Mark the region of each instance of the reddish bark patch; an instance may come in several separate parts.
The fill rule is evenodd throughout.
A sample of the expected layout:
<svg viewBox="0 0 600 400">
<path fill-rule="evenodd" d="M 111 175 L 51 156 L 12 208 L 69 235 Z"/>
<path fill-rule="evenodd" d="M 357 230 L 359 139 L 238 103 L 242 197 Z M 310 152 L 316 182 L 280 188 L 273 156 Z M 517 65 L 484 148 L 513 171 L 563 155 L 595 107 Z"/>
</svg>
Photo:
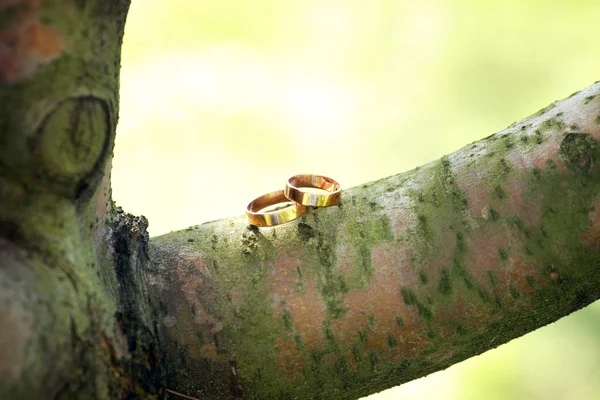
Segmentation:
<svg viewBox="0 0 600 400">
<path fill-rule="evenodd" d="M 5 7 L 25 5 L 23 11 L 17 13 L 12 24 L 0 32 L 0 83 L 13 84 L 33 75 L 42 65 L 46 64 L 61 55 L 65 48 L 65 42 L 63 36 L 53 29 L 40 22 L 37 8 L 40 2 L 31 0 L 25 1 L 9 1 L 5 0 L 0 3 L 0 7 Z"/>
<path fill-rule="evenodd" d="M 276 345 L 278 352 L 275 368 L 286 376 L 291 384 L 298 384 L 302 379 L 302 370 L 306 367 L 308 363 L 306 359 L 297 348 L 293 338 L 282 339 L 281 337 L 276 340 Z"/>
<path fill-rule="evenodd" d="M 418 281 L 418 273 L 414 269 L 407 257 L 408 248 L 397 243 L 391 244 L 379 244 L 373 248 L 371 255 L 374 272 L 366 288 L 354 290 L 344 296 L 343 300 L 348 312 L 343 316 L 331 322 L 332 331 L 336 332 L 336 339 L 343 345 L 349 345 L 356 341 L 360 334 L 366 334 L 366 348 L 378 350 L 383 354 L 387 354 L 391 357 L 406 357 L 417 354 L 419 346 L 423 343 L 423 323 L 418 314 L 417 310 L 404 304 L 401 294 L 402 286 L 416 286 Z M 389 334 L 398 342 L 394 348 L 389 349 Z M 397 321 L 400 317 L 404 322 L 404 326 L 399 326 Z"/>
<path fill-rule="evenodd" d="M 282 301 L 287 301 L 288 297 L 293 295 L 299 291 L 301 291 L 300 274 L 306 274 L 305 266 L 302 262 L 303 257 L 300 251 L 296 251 L 284 255 L 278 254 L 274 262 L 270 276 L 272 281 L 272 287 L 269 293 L 275 305 L 277 305 Z"/>
<path fill-rule="evenodd" d="M 507 284 L 512 284 L 518 291 L 526 296 L 533 295 L 536 290 L 534 286 L 537 285 L 544 284 L 545 280 L 540 273 L 538 267 L 534 264 L 517 258 L 512 260 L 512 268 L 508 271 L 507 276 L 508 281 Z"/>
<path fill-rule="evenodd" d="M 481 218 L 489 222 L 493 218 L 492 209 L 498 212 L 501 216 L 512 215 L 517 215 L 529 226 L 534 226 L 538 224 L 541 216 L 541 212 L 539 205 L 541 198 L 541 194 L 531 197 L 527 192 L 527 183 L 524 175 L 520 175 L 516 177 L 508 178 L 503 182 L 498 184 L 499 189 L 505 194 L 501 200 L 495 197 L 494 188 L 489 181 L 489 171 L 482 171 L 473 174 L 469 174 L 467 178 L 460 176 L 457 179 L 459 187 L 464 191 L 468 203 L 471 216 L 476 219 Z M 523 168 L 524 163 L 519 163 L 519 168 Z"/>
<path fill-rule="evenodd" d="M 450 268 L 454 262 L 457 243 L 457 234 L 454 230 L 448 229 L 437 229 L 436 235 L 436 247 L 432 247 L 427 254 L 423 254 L 423 257 L 421 261 L 421 269 L 426 272 L 427 276 L 431 280 L 433 284 L 437 284 L 437 279 L 440 275 L 440 271 L 444 268 Z M 419 280 L 409 283 L 410 287 L 415 287 Z"/>
<path fill-rule="evenodd" d="M 488 213 L 486 210 L 489 205 L 489 200 L 491 188 L 489 187 L 488 176 L 488 171 L 480 168 L 475 171 L 470 171 L 466 173 L 457 174 L 456 178 L 456 182 L 460 189 L 464 192 L 471 215 L 476 218 L 483 218 L 487 219 Z"/>
<path fill-rule="evenodd" d="M 177 343 L 190 349 L 187 356 L 196 359 L 209 359 L 215 362 L 222 363 L 227 361 L 224 355 L 218 353 L 215 338 L 224 328 L 224 323 L 208 311 L 214 304 L 211 273 L 205 262 L 198 254 L 188 250 L 181 250 L 178 255 L 181 262 L 172 266 L 171 274 L 175 274 L 180 290 L 173 290 L 171 296 L 164 299 L 170 312 L 162 319 L 161 330 L 164 335 L 176 338 Z M 199 326 L 207 342 L 200 346 L 197 339 Z"/>
<path fill-rule="evenodd" d="M 177 270 L 179 278 L 181 294 L 183 294 L 189 305 L 193 307 L 194 321 L 197 324 L 204 325 L 207 330 L 214 334 L 219 333 L 223 328 L 223 324 L 218 318 L 207 312 L 203 303 L 208 300 L 204 294 L 212 292 L 211 274 L 204 261 L 195 253 L 182 252 L 180 255 L 182 260 L 186 260 L 191 262 L 191 268 L 180 268 Z"/>
<path fill-rule="evenodd" d="M 178 268 L 178 272 L 184 276 L 180 276 L 180 280 L 185 287 L 184 291 L 189 302 L 190 301 L 197 298 L 197 294 L 194 290 L 198 289 L 202 284 L 207 283 L 210 279 L 211 273 L 207 266 L 205 261 L 196 252 L 184 250 L 180 252 L 179 256 L 186 261 L 184 265 L 189 266 L 190 264 L 191 268 Z M 199 279 L 194 279 L 188 280 L 191 275 L 197 275 Z"/>
<path fill-rule="evenodd" d="M 288 308 L 292 316 L 294 327 L 301 337 L 307 350 L 310 351 L 317 348 L 322 344 L 324 339 L 323 324 L 327 317 L 326 310 L 314 281 L 307 281 L 305 285 L 305 291 L 289 297 L 287 303 Z"/>
<path fill-rule="evenodd" d="M 353 258 L 352 259 L 352 254 L 346 248 L 343 255 L 340 259 L 338 263 L 338 269 L 342 275 L 345 275 L 349 273 L 354 268 L 355 264 L 355 262 Z"/>
<path fill-rule="evenodd" d="M 517 215 L 529 226 L 534 226 L 538 225 L 541 215 L 541 210 L 539 206 L 542 194 L 537 195 L 536 198 L 529 198 L 525 197 L 527 184 L 524 179 L 508 179 L 505 185 L 506 198 L 504 202 L 498 207 L 498 211 L 503 215 Z"/>
<path fill-rule="evenodd" d="M 393 237 L 400 238 L 407 233 L 409 229 L 413 228 L 417 222 L 416 216 L 414 213 L 404 212 L 400 212 L 392 214 L 392 222 L 391 224 Z"/>
<path fill-rule="evenodd" d="M 560 147 L 560 135 L 554 135 L 546 139 L 544 143 L 534 148 L 531 153 L 530 157 L 532 166 L 539 169 L 543 169 L 548 167 L 548 160 L 552 160 L 556 164 L 566 169 L 563 164 L 560 160 L 558 156 L 558 151 Z"/>
<path fill-rule="evenodd" d="M 491 226 L 471 236 L 471 254 L 467 262 L 469 270 L 477 284 L 487 289 L 492 296 L 496 296 L 506 303 L 511 303 L 524 295 L 531 295 L 535 290 L 531 281 L 539 283 L 543 281 L 536 265 L 525 261 L 521 257 L 521 250 L 511 246 L 511 242 L 504 226 L 491 227 Z"/>
<path fill-rule="evenodd" d="M 315 349 L 321 345 L 324 339 L 323 324 L 327 317 L 326 310 L 313 275 L 309 274 L 306 266 L 300 260 L 307 258 L 294 253 L 279 256 L 275 259 L 273 273 L 271 274 L 272 286 L 269 294 L 273 300 L 275 311 L 279 316 L 284 308 L 288 309 L 291 315 L 293 326 L 301 337 L 307 352 Z M 300 281 L 299 268 L 303 276 L 301 284 Z"/>
<path fill-rule="evenodd" d="M 496 279 L 496 286 L 500 280 L 506 282 L 506 278 L 502 275 L 506 270 L 506 266 L 501 266 L 500 257 L 500 249 L 508 249 L 509 241 L 503 226 L 488 226 L 487 228 L 479 230 L 476 234 L 471 235 L 470 240 L 470 251 L 466 264 L 469 271 L 478 285 L 482 286 L 489 289 L 493 289 L 494 285 L 489 272 L 492 271 Z M 508 265 L 511 261 L 510 252 L 504 262 Z"/>
<path fill-rule="evenodd" d="M 531 160 L 525 156 L 521 151 L 513 151 L 506 155 L 505 159 L 510 166 L 521 172 L 527 172 L 530 168 Z"/>
</svg>

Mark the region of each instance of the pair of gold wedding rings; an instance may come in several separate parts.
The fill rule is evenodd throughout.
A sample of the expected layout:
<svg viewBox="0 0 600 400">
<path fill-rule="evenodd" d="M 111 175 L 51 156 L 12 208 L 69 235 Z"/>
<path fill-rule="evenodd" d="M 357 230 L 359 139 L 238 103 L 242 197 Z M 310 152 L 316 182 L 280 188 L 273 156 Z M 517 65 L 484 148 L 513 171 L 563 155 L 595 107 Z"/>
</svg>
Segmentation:
<svg viewBox="0 0 600 400">
<path fill-rule="evenodd" d="M 290 177 L 287 181 L 284 190 L 279 190 L 265 194 L 255 199 L 248 204 L 246 211 L 250 224 L 261 227 L 279 225 L 293 220 L 301 216 L 306 213 L 309 206 L 316 207 L 323 207 L 332 206 L 340 203 L 341 197 L 341 188 L 338 182 L 326 176 L 306 174 L 301 174 Z M 268 211 L 264 210 L 280 204 L 289 202 L 293 203 L 286 206 Z M 316 193 L 311 190 L 307 190 L 307 188 L 320 189 L 321 193 Z"/>
</svg>

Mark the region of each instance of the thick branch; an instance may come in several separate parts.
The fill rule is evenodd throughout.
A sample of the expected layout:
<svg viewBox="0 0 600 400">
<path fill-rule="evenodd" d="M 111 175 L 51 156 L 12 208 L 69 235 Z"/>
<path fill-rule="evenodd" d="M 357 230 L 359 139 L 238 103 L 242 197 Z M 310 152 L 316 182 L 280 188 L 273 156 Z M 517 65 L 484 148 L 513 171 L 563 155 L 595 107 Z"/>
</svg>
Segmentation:
<svg viewBox="0 0 600 400">
<path fill-rule="evenodd" d="M 554 104 L 500 132 L 426 166 L 345 191 L 342 206 L 313 210 L 296 222 L 273 228 L 258 229 L 249 227 L 244 217 L 213 222 L 152 239 L 150 248 L 154 277 L 150 295 L 159 299 L 161 339 L 169 370 L 168 387 L 179 392 L 200 398 L 356 398 L 420 377 L 485 351 L 563 317 L 600 298 L 600 167 L 600 83 Z"/>
</svg>

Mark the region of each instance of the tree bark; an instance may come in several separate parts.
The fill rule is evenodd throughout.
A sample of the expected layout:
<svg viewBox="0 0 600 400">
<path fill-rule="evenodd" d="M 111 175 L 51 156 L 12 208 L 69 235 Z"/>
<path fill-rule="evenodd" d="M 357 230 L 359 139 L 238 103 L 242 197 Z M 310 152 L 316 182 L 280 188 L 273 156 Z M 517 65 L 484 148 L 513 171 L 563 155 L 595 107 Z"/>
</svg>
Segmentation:
<svg viewBox="0 0 600 400">
<path fill-rule="evenodd" d="M 0 399 L 134 398 L 166 398 L 167 390 L 204 399 L 356 398 L 423 376 L 499 345 L 567 315 L 600 297 L 600 168 L 600 83 L 546 108 L 500 132 L 426 166 L 345 191 L 341 206 L 312 210 L 296 222 L 264 230 L 248 226 L 244 217 L 213 222 L 148 240 L 145 217 L 134 217 L 114 208 L 110 198 L 110 168 L 118 111 L 120 47 L 129 0 L 78 1 L 0 0 L 0 290 Z"/>
<path fill-rule="evenodd" d="M 145 220 L 116 213 L 110 199 L 110 165 L 118 115 L 120 52 L 129 0 L 54 1 L 28 0 L 0 0 L 0 366 L 0 399 L 109 399 L 138 397 L 151 398 L 164 394 L 164 369 L 161 363 L 154 315 L 145 294 Z"/>
<path fill-rule="evenodd" d="M 276 228 L 249 227 L 244 217 L 212 222 L 152 239 L 149 246 L 152 262 L 150 296 L 159 300 L 160 335 L 168 370 L 167 384 L 176 391 L 199 398 L 322 399 L 355 399 L 437 371 L 514 339 L 584 307 L 600 297 L 600 167 L 600 83 L 554 104 L 496 134 L 420 168 L 345 191 L 341 206 L 313 210 L 296 221 Z"/>
</svg>

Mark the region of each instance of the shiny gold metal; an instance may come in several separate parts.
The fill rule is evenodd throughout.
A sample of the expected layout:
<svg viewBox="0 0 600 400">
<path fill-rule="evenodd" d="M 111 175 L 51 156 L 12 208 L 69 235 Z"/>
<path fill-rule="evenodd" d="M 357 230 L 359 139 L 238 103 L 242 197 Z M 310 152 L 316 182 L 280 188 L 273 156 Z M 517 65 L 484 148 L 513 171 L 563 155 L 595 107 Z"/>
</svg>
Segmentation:
<svg viewBox="0 0 600 400">
<path fill-rule="evenodd" d="M 274 192 L 268 193 L 257 198 L 248 204 L 246 211 L 250 224 L 261 227 L 268 226 L 273 226 L 285 223 L 293 220 L 301 216 L 307 211 L 306 207 L 296 202 L 292 201 L 293 204 L 271 211 L 260 211 L 267 207 L 291 201 L 284 195 L 284 190 L 279 190 Z"/>
<path fill-rule="evenodd" d="M 285 196 L 289 199 L 306 206 L 325 207 L 335 205 L 341 202 L 341 186 L 337 181 L 325 176 L 306 174 L 300 174 L 290 177 L 287 181 L 285 191 Z M 323 190 L 330 193 L 317 193 L 309 192 L 302 188 L 314 188 Z"/>
</svg>

